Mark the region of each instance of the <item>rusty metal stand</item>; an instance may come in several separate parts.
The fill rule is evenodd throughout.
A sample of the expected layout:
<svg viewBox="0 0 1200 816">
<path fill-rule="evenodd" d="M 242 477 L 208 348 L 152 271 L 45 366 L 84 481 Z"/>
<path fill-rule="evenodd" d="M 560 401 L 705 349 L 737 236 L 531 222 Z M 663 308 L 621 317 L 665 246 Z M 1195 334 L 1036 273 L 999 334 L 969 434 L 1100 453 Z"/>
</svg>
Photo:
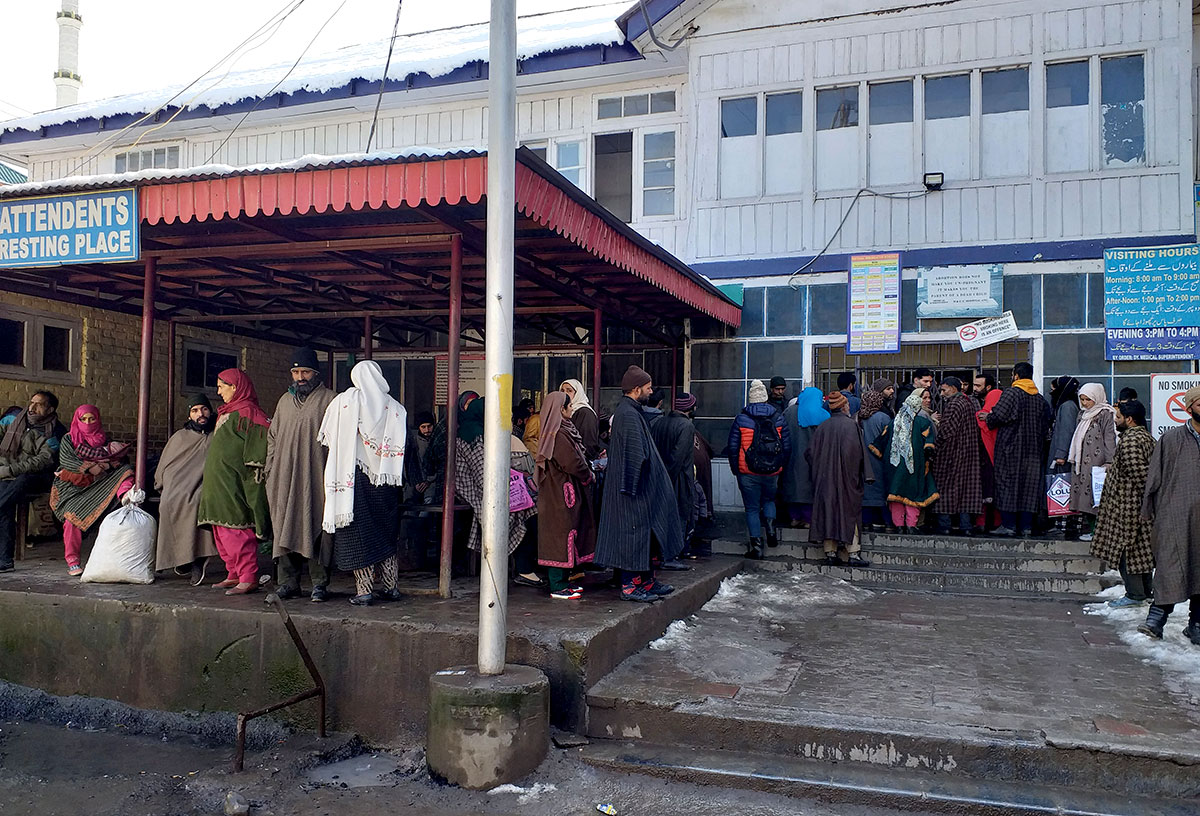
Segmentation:
<svg viewBox="0 0 1200 816">
<path fill-rule="evenodd" d="M 251 712 L 241 712 L 237 713 L 236 734 L 236 749 L 233 768 L 234 772 L 241 772 L 244 767 L 244 758 L 247 724 L 251 720 L 315 697 L 318 699 L 318 736 L 322 738 L 326 737 L 326 689 L 322 678 L 296 628 L 278 595 L 272 592 L 266 599 L 267 603 L 271 604 L 279 614 L 301 658 L 315 685 L 312 689 L 293 695 L 285 700 Z"/>
</svg>

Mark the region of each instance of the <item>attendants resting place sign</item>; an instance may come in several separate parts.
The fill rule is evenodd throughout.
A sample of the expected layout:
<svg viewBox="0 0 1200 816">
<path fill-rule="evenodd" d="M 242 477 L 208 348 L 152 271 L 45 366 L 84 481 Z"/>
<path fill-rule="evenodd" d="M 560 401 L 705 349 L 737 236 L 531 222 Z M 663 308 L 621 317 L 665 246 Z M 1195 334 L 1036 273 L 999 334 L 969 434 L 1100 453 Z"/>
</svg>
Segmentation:
<svg viewBox="0 0 1200 816">
<path fill-rule="evenodd" d="M 1104 292 L 1105 302 L 1106 360 L 1188 360 L 1200 357 L 1200 246 L 1194 245 L 1104 250 Z"/>
<path fill-rule="evenodd" d="M 140 253 L 136 194 L 133 188 L 95 192 L 6 200 L 0 201 L 0 268 L 33 267 L 81 263 L 137 261 Z"/>
</svg>

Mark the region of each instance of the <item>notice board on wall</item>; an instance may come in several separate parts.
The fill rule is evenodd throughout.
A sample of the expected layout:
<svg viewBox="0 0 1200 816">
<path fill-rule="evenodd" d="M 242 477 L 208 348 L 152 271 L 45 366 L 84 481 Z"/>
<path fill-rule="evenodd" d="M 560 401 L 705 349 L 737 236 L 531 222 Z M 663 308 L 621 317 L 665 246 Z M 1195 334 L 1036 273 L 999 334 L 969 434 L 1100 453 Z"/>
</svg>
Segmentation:
<svg viewBox="0 0 1200 816">
<path fill-rule="evenodd" d="M 1193 244 L 1176 246 L 1104 250 L 1104 298 L 1107 360 L 1185 360 L 1200 357 L 1200 246 Z"/>
<path fill-rule="evenodd" d="M 847 354 L 894 353 L 900 350 L 901 316 L 901 257 L 899 253 L 877 253 L 851 256 L 849 274 Z"/>
</svg>

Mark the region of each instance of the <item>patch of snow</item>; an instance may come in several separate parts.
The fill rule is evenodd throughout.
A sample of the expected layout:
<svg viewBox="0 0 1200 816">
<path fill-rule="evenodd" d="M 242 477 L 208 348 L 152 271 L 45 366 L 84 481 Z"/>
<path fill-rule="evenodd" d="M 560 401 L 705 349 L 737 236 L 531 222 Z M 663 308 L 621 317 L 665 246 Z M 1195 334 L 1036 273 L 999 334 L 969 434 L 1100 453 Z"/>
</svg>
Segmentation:
<svg viewBox="0 0 1200 816">
<path fill-rule="evenodd" d="M 1155 640 L 1137 631 L 1137 626 L 1146 619 L 1149 607 L 1145 605 L 1123 608 L 1114 608 L 1103 602 L 1084 606 L 1085 614 L 1102 617 L 1117 630 L 1118 636 L 1142 662 L 1157 664 L 1162 670 L 1169 689 L 1189 695 L 1195 701 L 1200 701 L 1200 647 L 1191 643 L 1182 633 L 1188 619 L 1187 603 L 1177 604 L 1164 629 L 1163 640 Z M 1117 596 L 1125 594 L 1123 589 Z"/>
<path fill-rule="evenodd" d="M 522 787 L 511 784 L 501 785 L 488 791 L 488 795 L 505 794 L 514 794 L 518 796 L 518 803 L 525 804 L 537 800 L 542 794 L 552 792 L 557 790 L 556 786 L 552 784 L 539 782 L 529 787 Z"/>
<path fill-rule="evenodd" d="M 815 573 L 792 572 L 786 575 L 771 576 L 769 581 L 762 574 L 744 573 L 724 580 L 715 596 L 703 607 L 703 611 L 730 614 L 747 614 L 767 620 L 784 620 L 836 606 L 854 605 L 873 597 L 873 592 L 842 580 Z"/>
<path fill-rule="evenodd" d="M 1097 594 L 1096 597 L 1100 598 L 1109 599 L 1123 597 L 1125 594 L 1125 588 L 1123 584 L 1118 584 L 1106 588 Z"/>
<path fill-rule="evenodd" d="M 1089 572 L 1086 574 L 1090 577 L 1096 577 L 1104 579 L 1122 580 L 1120 572 L 1115 569 L 1110 569 L 1101 573 Z"/>
<path fill-rule="evenodd" d="M 173 104 L 182 104 L 186 109 L 211 108 L 265 96 L 278 83 L 275 93 L 290 94 L 298 92 L 324 93 L 357 80 L 378 81 L 382 74 L 388 47 L 388 38 L 337 50 L 305 57 L 286 80 L 282 80 L 292 63 L 235 71 L 214 83 L 207 77 L 185 92 L 179 87 L 153 90 L 69 106 L 7 121 L 0 125 L 0 131 L 31 130 L 83 119 L 150 112 L 177 96 Z M 629 7 L 629 0 L 519 17 L 517 22 L 518 60 L 578 47 L 624 43 L 625 39 L 615 20 Z M 474 24 L 397 36 L 387 78 L 400 81 L 411 74 L 426 74 L 436 79 L 470 63 L 488 60 L 489 23 Z"/>
<path fill-rule="evenodd" d="M 686 622 L 677 619 L 669 625 L 664 635 L 649 644 L 649 648 L 660 651 L 665 651 L 680 647 L 684 644 L 691 629 Z"/>
</svg>

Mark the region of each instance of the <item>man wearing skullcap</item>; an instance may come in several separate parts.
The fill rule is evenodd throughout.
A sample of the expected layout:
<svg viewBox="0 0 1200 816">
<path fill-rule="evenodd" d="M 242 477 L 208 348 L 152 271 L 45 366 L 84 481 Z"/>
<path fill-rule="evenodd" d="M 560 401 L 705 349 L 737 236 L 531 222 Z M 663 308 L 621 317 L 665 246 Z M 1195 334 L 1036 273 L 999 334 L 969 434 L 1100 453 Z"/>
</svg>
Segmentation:
<svg viewBox="0 0 1200 816">
<path fill-rule="evenodd" d="M 324 477 L 326 450 L 318 441 L 318 435 L 326 410 L 337 395 L 323 383 L 321 368 L 314 350 L 300 347 L 293 352 L 290 369 L 292 384 L 277 404 L 269 430 L 266 466 L 266 484 L 273 532 L 273 556 L 277 564 L 278 596 L 283 599 L 298 597 L 303 567 L 307 563 L 312 584 L 311 601 L 324 601 L 327 595 L 328 569 L 332 559 L 332 536 L 322 530 L 325 495 Z"/>
<path fill-rule="evenodd" d="M 596 562 L 621 571 L 621 597 L 628 601 L 651 602 L 672 591 L 672 587 L 656 579 L 650 564 L 655 554 L 665 562 L 676 560 L 683 547 L 683 536 L 673 490 L 664 464 L 652 437 L 644 407 L 653 390 L 652 377 L 638 366 L 630 366 L 621 379 L 622 396 L 613 414 L 608 449 L 608 459 L 595 557 Z"/>
<path fill-rule="evenodd" d="M 849 401 L 845 395 L 835 391 L 826 395 L 831 417 L 819 424 L 806 450 L 814 482 L 813 508 L 809 539 L 813 543 L 822 543 L 827 564 L 848 564 L 855 567 L 869 566 L 869 562 L 861 557 L 860 527 L 865 484 L 875 478 L 869 466 L 861 428 L 848 411 Z M 843 561 L 839 557 L 843 551 L 847 558 Z"/>
<path fill-rule="evenodd" d="M 1139 631 L 1153 638 L 1161 638 L 1169 615 L 1177 603 L 1190 600 L 1189 621 L 1184 633 L 1193 644 L 1200 646 L 1200 492 L 1195 485 L 1200 469 L 1200 385 L 1185 391 L 1183 403 L 1190 416 L 1187 422 L 1162 434 L 1152 454 L 1145 489 L 1141 516 L 1153 522 L 1151 542 L 1155 567 L 1153 590 L 1154 602 Z"/>
<path fill-rule="evenodd" d="M 205 462 L 216 420 L 210 401 L 204 394 L 196 394 L 188 400 L 188 422 L 170 437 L 162 453 L 154 475 L 154 488 L 160 492 L 159 519 L 157 534 L 156 570 L 189 568 L 192 585 L 197 586 L 205 580 L 207 559 L 218 554 L 210 527 L 197 527 L 197 517 Z"/>
<path fill-rule="evenodd" d="M 787 405 L 787 382 L 784 377 L 776 375 L 771 378 L 769 384 L 769 393 L 767 402 L 775 408 L 778 412 L 783 413 Z"/>
</svg>

